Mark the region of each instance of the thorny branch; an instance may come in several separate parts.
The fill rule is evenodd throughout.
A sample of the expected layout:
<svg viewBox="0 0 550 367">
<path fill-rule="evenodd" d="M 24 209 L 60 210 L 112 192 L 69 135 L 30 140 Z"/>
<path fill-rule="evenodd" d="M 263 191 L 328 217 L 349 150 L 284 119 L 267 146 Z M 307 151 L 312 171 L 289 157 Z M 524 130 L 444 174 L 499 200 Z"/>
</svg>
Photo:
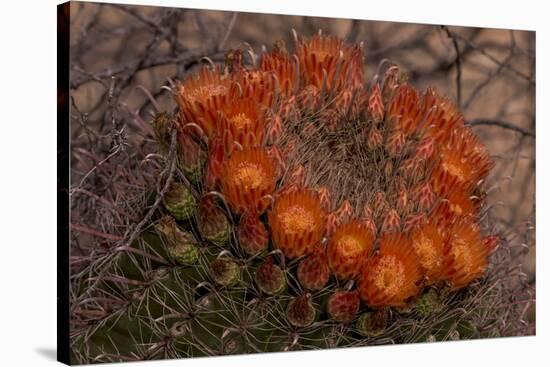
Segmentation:
<svg viewBox="0 0 550 367">
<path fill-rule="evenodd" d="M 457 104 L 460 108 L 462 105 L 462 92 L 461 81 L 462 77 L 461 58 L 461 54 L 457 39 L 449 30 L 447 26 L 442 26 L 442 29 L 445 31 L 449 38 L 451 38 L 456 55 L 455 61 L 456 67 L 456 88 Z"/>
<path fill-rule="evenodd" d="M 490 126 L 496 126 L 505 129 L 517 132 L 523 135 L 528 137 L 535 138 L 535 133 L 522 128 L 515 125 L 509 122 L 489 119 L 476 119 L 469 122 L 470 126 L 483 126 L 481 125 Z"/>
</svg>

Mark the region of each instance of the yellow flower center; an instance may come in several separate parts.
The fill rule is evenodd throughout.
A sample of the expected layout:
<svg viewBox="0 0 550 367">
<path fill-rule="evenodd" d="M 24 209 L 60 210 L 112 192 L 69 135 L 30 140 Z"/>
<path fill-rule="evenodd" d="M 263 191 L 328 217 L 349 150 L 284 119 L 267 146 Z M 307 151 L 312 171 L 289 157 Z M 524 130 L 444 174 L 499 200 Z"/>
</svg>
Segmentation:
<svg viewBox="0 0 550 367">
<path fill-rule="evenodd" d="M 312 52 L 316 56 L 318 60 L 323 61 L 327 56 L 328 55 L 332 54 L 324 50 L 314 50 L 316 51 Z"/>
<path fill-rule="evenodd" d="M 363 252 L 367 245 L 360 240 L 360 239 L 355 236 L 351 235 L 347 235 L 338 240 L 338 246 L 341 252 L 344 257 L 354 257 L 358 255 Z"/>
<path fill-rule="evenodd" d="M 247 73 L 247 78 L 250 82 L 254 83 L 258 83 L 263 84 L 264 78 L 264 73 L 259 71 L 252 71 Z"/>
<path fill-rule="evenodd" d="M 248 126 L 252 125 L 252 121 L 247 115 L 243 113 L 240 113 L 230 118 L 230 120 L 233 125 L 236 129 L 241 130 L 247 127 Z"/>
<path fill-rule="evenodd" d="M 207 99 L 211 97 L 221 95 L 227 93 L 227 87 L 223 85 L 215 84 L 210 84 L 208 85 L 200 86 L 196 88 L 189 93 L 189 98 L 194 101 L 203 99 Z"/>
<path fill-rule="evenodd" d="M 474 271 L 473 267 L 474 267 L 472 255 L 471 251 L 468 245 L 464 242 L 460 240 L 453 241 L 451 252 L 453 256 L 455 261 L 458 265 L 463 267 L 466 272 L 470 273 Z"/>
<path fill-rule="evenodd" d="M 235 185 L 243 189 L 248 190 L 253 190 L 259 188 L 267 182 L 266 174 L 265 173 L 261 166 L 251 163 L 240 163 L 237 167 L 233 175 L 233 181 Z"/>
<path fill-rule="evenodd" d="M 312 212 L 301 206 L 291 206 L 285 211 L 280 215 L 280 221 L 284 230 L 288 234 L 300 234 L 313 229 L 315 225 L 315 219 Z"/>
<path fill-rule="evenodd" d="M 389 294 L 393 295 L 398 294 L 404 282 L 405 277 L 403 264 L 393 256 L 384 256 L 379 262 L 373 273 L 374 285 L 379 289 Z"/>
<path fill-rule="evenodd" d="M 434 269 L 440 265 L 441 260 L 437 253 L 434 241 L 423 234 L 420 234 L 415 240 L 413 244 L 414 248 L 420 259 L 421 265 L 426 269 Z"/>
<path fill-rule="evenodd" d="M 454 164 L 450 162 L 443 162 L 442 164 L 443 168 L 447 171 L 453 176 L 458 178 L 461 181 L 465 181 L 465 173 L 464 169 L 457 164 Z"/>
</svg>

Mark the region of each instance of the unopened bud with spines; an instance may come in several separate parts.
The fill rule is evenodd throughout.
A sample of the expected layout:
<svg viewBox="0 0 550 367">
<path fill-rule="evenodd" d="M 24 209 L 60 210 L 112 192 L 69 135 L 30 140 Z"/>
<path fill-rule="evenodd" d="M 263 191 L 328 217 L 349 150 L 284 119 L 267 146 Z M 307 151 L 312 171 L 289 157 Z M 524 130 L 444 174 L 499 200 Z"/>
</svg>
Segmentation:
<svg viewBox="0 0 550 367">
<path fill-rule="evenodd" d="M 414 307 L 418 315 L 422 317 L 427 317 L 435 313 L 440 312 L 443 308 L 443 300 L 441 295 L 434 289 L 430 287 L 416 302 Z"/>
<path fill-rule="evenodd" d="M 177 263 L 184 265 L 190 265 L 195 263 L 198 259 L 200 251 L 198 249 L 196 240 L 192 234 L 179 228 L 173 217 L 166 215 L 155 225 L 155 229 L 160 233 L 167 242 L 168 251 Z"/>
<path fill-rule="evenodd" d="M 338 322 L 349 322 L 353 320 L 359 310 L 360 304 L 360 300 L 358 292 L 356 290 L 352 291 L 339 290 L 332 294 L 329 299 L 327 306 L 327 311 L 331 319 Z"/>
<path fill-rule="evenodd" d="M 361 315 L 357 321 L 356 325 L 358 330 L 362 335 L 370 337 L 378 336 L 382 334 L 385 330 L 387 326 L 387 311 L 383 309 L 372 312 L 368 312 Z"/>
<path fill-rule="evenodd" d="M 234 260 L 229 257 L 225 256 L 220 256 L 212 261 L 210 264 L 210 269 L 212 277 L 217 284 L 227 287 L 230 287 L 235 285 L 239 282 L 240 278 L 240 269 L 238 264 Z"/>
<path fill-rule="evenodd" d="M 261 291 L 269 295 L 277 294 L 283 292 L 286 288 L 286 279 L 284 271 L 278 266 L 274 264 L 272 256 L 268 256 L 264 262 L 258 266 L 255 276 L 256 285 L 257 284 Z"/>
<path fill-rule="evenodd" d="M 269 241 L 269 235 L 265 226 L 260 220 L 256 213 L 245 213 L 242 217 L 238 228 L 237 229 L 237 236 L 241 247 L 248 255 L 254 255 L 261 253 L 267 249 Z"/>
<path fill-rule="evenodd" d="M 182 183 L 174 182 L 171 185 L 169 190 L 165 194 L 163 200 L 164 205 L 169 212 L 178 220 L 186 220 L 192 217 L 197 207 L 197 201 L 189 189 Z"/>
<path fill-rule="evenodd" d="M 224 213 L 215 203 L 213 197 L 205 197 L 201 199 L 198 211 L 198 226 L 203 238 L 217 245 L 223 245 L 229 242 L 230 238 L 231 238 L 232 228 L 231 224 Z"/>
<path fill-rule="evenodd" d="M 308 293 L 297 297 L 291 300 L 288 305 L 286 312 L 287 318 L 291 325 L 298 327 L 306 327 L 310 325 L 314 322 L 316 314 L 316 310 L 311 301 L 311 297 Z"/>
<path fill-rule="evenodd" d="M 151 124 L 153 128 L 156 139 L 159 145 L 160 149 L 159 149 L 162 154 L 167 154 L 170 147 L 170 143 L 171 139 L 170 137 L 171 133 L 171 129 L 173 128 L 173 123 L 169 114 L 165 112 L 160 112 L 155 115 Z"/>
<path fill-rule="evenodd" d="M 170 253 L 177 263 L 184 265 L 191 265 L 197 262 L 200 252 L 197 246 L 190 244 L 180 244 L 170 248 Z"/>
<path fill-rule="evenodd" d="M 325 247 L 322 245 L 318 245 L 315 249 L 313 253 L 306 258 L 302 260 L 298 266 L 297 275 L 301 285 L 305 288 L 311 291 L 316 291 L 321 289 L 326 285 L 329 280 L 330 274 L 330 269 L 328 263 L 328 258 L 325 252 Z"/>
<path fill-rule="evenodd" d="M 179 148 L 178 165 L 182 170 L 188 180 L 194 184 L 198 184 L 202 179 L 207 159 L 206 151 L 202 148 L 200 144 L 193 139 L 190 135 L 184 132 L 180 132 L 178 135 L 178 140 Z"/>
</svg>

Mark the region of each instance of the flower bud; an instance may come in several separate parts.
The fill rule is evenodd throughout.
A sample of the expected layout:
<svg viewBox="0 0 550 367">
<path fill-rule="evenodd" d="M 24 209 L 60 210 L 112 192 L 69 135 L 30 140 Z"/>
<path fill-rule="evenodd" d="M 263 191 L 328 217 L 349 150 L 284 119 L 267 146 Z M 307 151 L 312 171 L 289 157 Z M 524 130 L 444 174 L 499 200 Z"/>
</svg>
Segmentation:
<svg viewBox="0 0 550 367">
<path fill-rule="evenodd" d="M 381 335 L 387 327 L 387 313 L 384 309 L 371 312 L 367 312 L 360 316 L 358 320 L 356 325 L 359 332 L 363 335 L 369 337 L 373 337 Z"/>
<path fill-rule="evenodd" d="M 286 287 L 286 280 L 285 275 L 283 271 L 280 267 L 274 264 L 271 256 L 269 256 L 262 264 L 258 266 L 255 276 L 255 280 L 260 290 L 269 295 L 272 295 L 283 292 Z"/>
<path fill-rule="evenodd" d="M 267 249 L 269 241 L 269 235 L 265 226 L 260 220 L 256 213 L 247 213 L 242 216 L 237 232 L 237 236 L 241 247 L 248 255 L 255 255 Z"/>
<path fill-rule="evenodd" d="M 330 270 L 327 257 L 324 250 L 324 246 L 318 245 L 312 254 L 299 263 L 297 273 L 298 279 L 303 287 L 309 290 L 314 291 L 322 289 L 328 281 L 330 276 Z"/>
<path fill-rule="evenodd" d="M 169 212 L 178 220 L 185 220 L 190 218 L 194 213 L 197 206 L 197 201 L 189 189 L 182 183 L 175 182 L 171 184 L 169 191 L 165 193 L 163 200 L 164 205 Z"/>
<path fill-rule="evenodd" d="M 316 311 L 311 301 L 311 296 L 307 294 L 295 298 L 290 301 L 286 311 L 286 315 L 288 320 L 290 324 L 296 327 L 306 327 L 312 324 L 314 320 L 316 315 Z"/>
<path fill-rule="evenodd" d="M 229 242 L 231 235 L 232 228 L 228 219 L 221 209 L 216 205 L 212 197 L 204 197 L 199 204 L 198 215 L 198 226 L 203 238 L 217 245 L 223 245 Z"/>
<path fill-rule="evenodd" d="M 182 265 L 189 265 L 193 264 L 198 260 L 199 254 L 199 250 L 196 245 L 196 241 L 194 237 L 191 233 L 181 230 L 177 225 L 173 217 L 166 215 L 155 225 L 155 229 L 160 233 L 167 242 L 167 247 L 170 254 L 176 261 L 178 263 Z"/>
<path fill-rule="evenodd" d="M 214 281 L 220 285 L 228 287 L 233 286 L 237 284 L 240 278 L 240 269 L 238 264 L 232 259 L 228 257 L 219 257 L 210 262 L 210 270 Z"/>
<path fill-rule="evenodd" d="M 338 322 L 347 322 L 352 321 L 359 309 L 360 305 L 360 300 L 358 292 L 356 290 L 352 291 L 345 291 L 341 290 L 337 291 L 331 295 L 328 301 L 327 307 L 327 311 L 331 319 Z"/>
<path fill-rule="evenodd" d="M 434 289 L 429 289 L 417 300 L 414 307 L 418 315 L 422 317 L 427 317 L 435 313 L 440 312 L 443 308 L 443 301 L 441 295 Z"/>
</svg>

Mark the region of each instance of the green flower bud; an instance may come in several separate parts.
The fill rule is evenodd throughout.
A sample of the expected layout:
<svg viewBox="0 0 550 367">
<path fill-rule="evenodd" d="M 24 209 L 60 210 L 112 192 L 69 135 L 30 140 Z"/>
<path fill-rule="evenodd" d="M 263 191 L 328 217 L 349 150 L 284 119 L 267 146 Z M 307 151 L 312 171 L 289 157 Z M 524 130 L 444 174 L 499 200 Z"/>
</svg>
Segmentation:
<svg viewBox="0 0 550 367">
<path fill-rule="evenodd" d="M 200 144 L 186 131 L 179 131 L 178 136 L 179 151 L 178 160 L 178 166 L 183 172 L 185 176 L 191 183 L 196 184 L 202 181 L 205 165 L 207 160 L 207 156 L 206 152 Z"/>
<path fill-rule="evenodd" d="M 198 221 L 199 229 L 203 237 L 214 244 L 222 246 L 230 241 L 232 232 L 232 226 L 228 219 L 219 207 L 214 202 L 213 197 L 206 197 L 201 200 L 200 206 L 199 204 Z"/>
<path fill-rule="evenodd" d="M 184 265 L 191 265 L 197 262 L 200 252 L 197 246 L 189 243 L 183 243 L 169 248 L 170 253 L 177 263 Z"/>
<path fill-rule="evenodd" d="M 378 336 L 383 333 L 387 326 L 387 314 L 386 310 L 376 310 L 378 311 L 363 313 L 359 318 L 356 325 L 358 330 L 363 336 L 372 337 Z"/>
<path fill-rule="evenodd" d="M 228 287 L 236 285 L 240 279 L 240 269 L 238 264 L 229 257 L 218 257 L 209 264 L 213 280 L 220 285 Z"/>
<path fill-rule="evenodd" d="M 168 247 L 168 251 L 173 258 L 180 264 L 185 265 L 189 265 L 193 264 L 198 260 L 199 254 L 199 250 L 196 245 L 196 241 L 194 237 L 191 233 L 181 230 L 177 225 L 173 217 L 166 215 L 155 225 L 156 230 L 166 239 Z"/>
<path fill-rule="evenodd" d="M 279 266 L 275 265 L 271 256 L 269 256 L 262 264 L 258 266 L 255 276 L 255 280 L 259 288 L 265 293 L 269 295 L 277 294 L 283 292 L 286 288 L 286 278 L 284 273 Z"/>
<path fill-rule="evenodd" d="M 422 317 L 427 317 L 432 314 L 440 312 L 443 308 L 443 302 L 442 298 L 438 292 L 434 289 L 428 289 L 416 302 L 414 307 L 418 315 Z"/>
<path fill-rule="evenodd" d="M 197 207 L 197 201 L 188 188 L 183 183 L 173 183 L 168 192 L 164 196 L 163 201 L 166 208 L 176 219 L 181 220 L 189 219 L 194 213 Z"/>
<path fill-rule="evenodd" d="M 170 146 L 171 141 L 170 132 L 171 128 L 171 124 L 170 115 L 165 112 L 158 112 L 154 117 L 151 123 L 155 134 L 156 139 L 159 145 L 161 154 L 167 154 Z"/>
<path fill-rule="evenodd" d="M 286 313 L 287 319 L 290 323 L 292 325 L 296 327 L 306 327 L 310 325 L 315 321 L 316 311 L 311 301 L 311 296 L 307 294 L 295 298 L 290 301 L 287 308 Z"/>
</svg>

